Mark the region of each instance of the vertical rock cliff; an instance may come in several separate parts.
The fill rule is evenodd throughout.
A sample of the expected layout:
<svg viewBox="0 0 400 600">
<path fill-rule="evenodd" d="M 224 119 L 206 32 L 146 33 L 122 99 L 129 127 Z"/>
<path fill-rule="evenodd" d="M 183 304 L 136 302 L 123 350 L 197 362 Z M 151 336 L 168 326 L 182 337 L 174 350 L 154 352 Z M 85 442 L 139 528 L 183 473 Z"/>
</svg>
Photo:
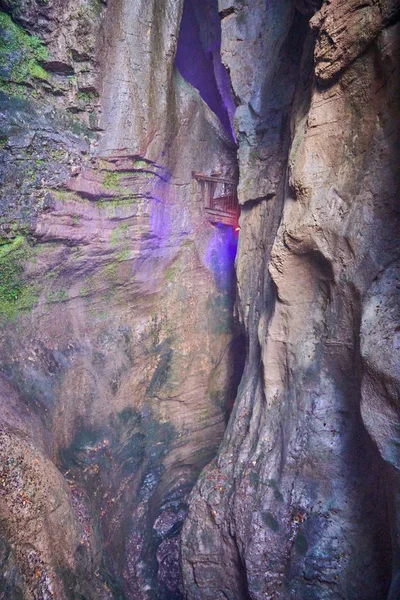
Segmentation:
<svg viewBox="0 0 400 600">
<path fill-rule="evenodd" d="M 324 2 L 236 2 L 221 0 L 223 60 L 229 69 L 238 106 L 235 117 L 240 172 L 241 230 L 237 261 L 238 307 L 248 346 L 246 366 L 229 426 L 216 459 L 205 469 L 191 497 L 189 516 L 184 526 L 182 554 L 186 598 L 191 600 L 242 599 L 379 599 L 399 597 L 398 563 L 399 293 L 399 105 L 399 5 L 395 2 L 328 1 Z"/>
<path fill-rule="evenodd" d="M 236 146 L 197 88 L 187 83 L 174 66 L 183 5 L 182 1 L 150 2 L 75 0 L 67 2 L 32 0 L 2 3 L 0 17 L 1 226 L 0 267 L 0 596 L 4 600 L 181 598 L 178 535 L 187 510 L 186 499 L 202 468 L 214 457 L 222 437 L 239 378 L 233 358 L 236 341 L 232 315 L 235 290 L 233 265 L 238 237 L 229 228 L 215 227 L 204 219 L 203 204 L 191 172 L 237 177 Z M 220 22 L 214 18 L 201 24 L 203 34 L 220 38 Z M 218 90 L 218 74 L 211 77 Z"/>
</svg>

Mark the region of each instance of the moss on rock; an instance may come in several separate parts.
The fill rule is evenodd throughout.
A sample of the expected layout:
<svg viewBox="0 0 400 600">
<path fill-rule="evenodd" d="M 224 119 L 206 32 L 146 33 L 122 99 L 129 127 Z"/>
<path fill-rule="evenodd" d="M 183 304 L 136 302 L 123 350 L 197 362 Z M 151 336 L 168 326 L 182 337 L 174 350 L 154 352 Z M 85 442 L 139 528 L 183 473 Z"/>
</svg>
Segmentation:
<svg viewBox="0 0 400 600">
<path fill-rule="evenodd" d="M 17 235 L 12 241 L 4 240 L 0 241 L 0 322 L 6 320 L 13 320 L 20 310 L 31 308 L 37 303 L 38 297 L 38 292 L 37 287 L 26 282 L 24 278 L 24 265 L 30 255 L 30 248 L 25 237 L 21 235 Z"/>
<path fill-rule="evenodd" d="M 23 93 L 20 87 L 35 79 L 48 81 L 49 76 L 39 63 L 48 59 L 48 50 L 38 37 L 30 35 L 21 27 L 15 23 L 7 13 L 0 11 L 0 89 L 9 94 L 18 94 Z"/>
</svg>

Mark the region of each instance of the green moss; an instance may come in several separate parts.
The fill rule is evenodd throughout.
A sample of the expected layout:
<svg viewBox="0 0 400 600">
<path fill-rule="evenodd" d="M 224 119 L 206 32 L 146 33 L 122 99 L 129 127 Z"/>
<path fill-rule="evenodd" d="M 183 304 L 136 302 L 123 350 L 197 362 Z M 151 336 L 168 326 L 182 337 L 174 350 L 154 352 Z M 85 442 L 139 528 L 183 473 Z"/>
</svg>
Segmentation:
<svg viewBox="0 0 400 600">
<path fill-rule="evenodd" d="M 129 246 L 125 245 L 117 254 L 116 258 L 118 262 L 123 262 L 129 260 L 130 256 L 130 250 Z"/>
<path fill-rule="evenodd" d="M 155 175 L 155 174 L 151 169 L 152 165 L 153 164 L 144 160 L 135 160 L 134 163 L 133 167 L 134 171 L 139 171 L 139 173 L 142 178 L 149 179 L 153 179 Z"/>
<path fill-rule="evenodd" d="M 32 67 L 31 72 L 31 76 L 42 81 L 46 81 L 49 79 L 49 75 L 45 69 L 39 65 L 35 63 Z"/>
<path fill-rule="evenodd" d="M 127 224 L 123 224 L 113 229 L 110 236 L 110 245 L 113 247 L 117 246 L 123 240 L 126 235 L 128 229 L 128 225 Z"/>
<path fill-rule="evenodd" d="M 5 146 L 8 140 L 9 139 L 5 136 L 0 136 L 0 150 L 2 150 Z"/>
<path fill-rule="evenodd" d="M 170 282 L 171 282 L 175 279 L 176 275 L 176 268 L 174 267 L 169 267 L 171 268 L 167 269 L 165 276 L 167 281 Z"/>
<path fill-rule="evenodd" d="M 21 310 L 31 308 L 37 303 L 38 297 L 38 287 L 27 283 L 24 278 L 24 266 L 30 255 L 30 249 L 24 236 L 18 234 L 12 241 L 2 240 L 0 247 L 0 320 L 13 320 Z"/>
<path fill-rule="evenodd" d="M 128 179 L 132 177 L 132 171 L 106 171 L 104 175 L 103 186 L 107 189 L 113 190 L 117 192 L 124 191 L 128 197 L 130 191 L 123 180 L 124 178 Z M 141 170 L 139 174 L 142 178 L 149 178 L 149 179 L 154 177 L 154 172 Z"/>
<path fill-rule="evenodd" d="M 17 235 L 21 235 L 21 236 L 25 235 L 25 236 L 29 234 L 30 229 L 28 225 L 23 225 L 19 222 L 15 221 L 11 224 L 11 231 Z"/>
<path fill-rule="evenodd" d="M 90 21 L 100 16 L 104 7 L 104 6 L 100 0 L 89 0 L 87 4 L 81 5 L 79 9 L 77 14 L 80 19 L 88 20 Z"/>
<path fill-rule="evenodd" d="M 120 189 L 120 184 L 121 174 L 118 172 L 107 172 L 104 177 L 103 184 L 103 186 L 107 189 L 113 189 L 119 191 Z"/>
<path fill-rule="evenodd" d="M 57 200 L 66 202 L 70 201 L 82 203 L 83 203 L 87 202 L 79 196 L 73 192 L 69 192 L 64 190 L 52 190 L 51 192 Z"/>
<path fill-rule="evenodd" d="M 91 4 L 93 12 L 98 16 L 100 16 L 104 8 L 104 4 L 99 0 L 91 0 Z"/>
<path fill-rule="evenodd" d="M 44 275 L 44 279 L 51 282 L 52 281 L 57 278 L 58 274 L 56 270 L 51 270 L 53 271 L 50 271 Z"/>
<path fill-rule="evenodd" d="M 49 292 L 47 296 L 47 302 L 51 303 L 55 303 L 62 302 L 68 299 L 68 293 L 66 290 L 62 289 L 61 290 L 57 290 Z"/>
<path fill-rule="evenodd" d="M 93 286 L 89 283 L 85 284 L 87 285 L 82 286 L 82 287 L 79 292 L 79 295 L 83 298 L 87 299 L 93 292 Z"/>
<path fill-rule="evenodd" d="M 149 167 L 149 163 L 143 160 L 135 160 L 134 165 L 134 169 L 139 169 L 137 170 L 144 169 L 148 169 Z"/>
<path fill-rule="evenodd" d="M 50 155 L 52 159 L 58 161 L 56 162 L 60 162 L 65 158 L 66 154 L 63 150 L 59 150 L 55 148 L 51 148 L 49 151 Z"/>
<path fill-rule="evenodd" d="M 85 103 L 89 103 L 97 99 L 98 97 L 98 93 L 94 92 L 86 91 L 79 91 L 77 95 L 77 99 L 84 101 Z"/>
<path fill-rule="evenodd" d="M 32 79 L 47 80 L 49 76 L 39 63 L 48 59 L 48 50 L 36 36 L 31 36 L 18 25 L 14 23 L 8 14 L 0 11 L 0 88 L 6 93 L 13 94 L 22 92 L 18 87 L 24 85 Z"/>
<path fill-rule="evenodd" d="M 116 212 L 118 208 L 125 207 L 134 204 L 137 200 L 134 198 L 116 198 L 112 199 L 101 200 L 97 203 L 100 209 L 106 210 L 108 216 L 112 217 L 116 216 Z"/>
<path fill-rule="evenodd" d="M 118 262 L 122 262 L 128 260 L 130 256 L 130 252 L 129 241 L 125 238 L 128 230 L 128 224 L 124 224 L 112 230 L 110 237 L 110 246 L 114 247 L 118 250 L 115 255 L 115 260 Z"/>
<path fill-rule="evenodd" d="M 111 279 L 113 280 L 117 278 L 117 263 L 113 262 L 109 264 L 104 268 L 104 273 L 106 278 Z"/>
</svg>

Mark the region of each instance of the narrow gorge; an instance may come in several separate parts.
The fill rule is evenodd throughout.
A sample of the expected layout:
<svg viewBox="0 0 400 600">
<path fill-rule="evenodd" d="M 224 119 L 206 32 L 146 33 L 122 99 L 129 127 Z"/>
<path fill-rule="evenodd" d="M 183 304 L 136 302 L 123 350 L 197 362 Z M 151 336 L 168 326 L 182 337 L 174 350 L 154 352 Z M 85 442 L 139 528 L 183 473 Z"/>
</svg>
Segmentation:
<svg viewBox="0 0 400 600">
<path fill-rule="evenodd" d="M 399 203 L 400 127 L 400 1 L 394 0 L 0 0 L 0 600 L 400 600 L 400 216 Z"/>
</svg>

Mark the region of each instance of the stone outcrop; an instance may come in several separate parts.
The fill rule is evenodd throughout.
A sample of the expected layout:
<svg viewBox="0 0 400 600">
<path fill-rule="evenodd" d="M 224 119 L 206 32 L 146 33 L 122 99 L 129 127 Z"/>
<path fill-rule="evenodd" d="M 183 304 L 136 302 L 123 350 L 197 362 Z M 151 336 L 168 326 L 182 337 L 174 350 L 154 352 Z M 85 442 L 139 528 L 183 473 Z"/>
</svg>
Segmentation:
<svg viewBox="0 0 400 600">
<path fill-rule="evenodd" d="M 255 3 L 220 1 L 223 31 L 222 50 L 239 104 L 236 114 L 236 131 L 239 144 L 240 198 L 243 205 L 237 267 L 239 297 L 238 308 L 249 345 L 246 366 L 229 426 L 216 459 L 205 469 L 191 497 L 189 516 L 184 526 L 182 556 L 186 598 L 190 600 L 245 599 L 398 599 L 398 508 L 399 347 L 398 341 L 399 127 L 398 3 L 326 1 L 320 10 L 310 2 Z"/>
</svg>

